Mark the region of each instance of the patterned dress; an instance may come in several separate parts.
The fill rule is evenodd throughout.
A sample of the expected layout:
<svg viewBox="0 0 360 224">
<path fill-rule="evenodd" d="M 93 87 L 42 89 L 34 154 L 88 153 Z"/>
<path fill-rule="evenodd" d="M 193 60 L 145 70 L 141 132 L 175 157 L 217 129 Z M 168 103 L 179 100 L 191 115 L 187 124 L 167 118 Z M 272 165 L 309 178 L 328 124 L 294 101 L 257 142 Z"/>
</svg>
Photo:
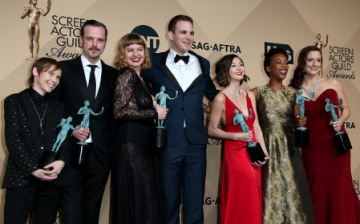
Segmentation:
<svg viewBox="0 0 360 224">
<path fill-rule="evenodd" d="M 262 168 L 263 213 L 263 223 L 290 223 L 303 224 L 307 223 L 311 224 L 315 223 L 315 219 L 311 197 L 304 168 L 301 157 L 300 150 L 294 147 L 294 141 L 293 118 L 295 110 L 296 98 L 296 91 L 286 87 L 281 90 L 275 90 L 271 89 L 266 86 L 257 87 L 258 95 L 257 103 L 258 119 L 264 136 L 265 142 L 269 155 L 269 160 Z"/>
</svg>

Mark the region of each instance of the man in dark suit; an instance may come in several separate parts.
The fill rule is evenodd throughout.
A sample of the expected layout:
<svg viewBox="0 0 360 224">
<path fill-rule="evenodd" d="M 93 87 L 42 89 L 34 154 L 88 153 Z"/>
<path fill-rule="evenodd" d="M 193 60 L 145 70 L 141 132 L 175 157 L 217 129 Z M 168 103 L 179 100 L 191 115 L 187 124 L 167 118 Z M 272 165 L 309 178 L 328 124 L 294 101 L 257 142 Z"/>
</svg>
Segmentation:
<svg viewBox="0 0 360 224">
<path fill-rule="evenodd" d="M 34 218 L 32 223 L 39 224 L 51 224 L 55 221 L 60 202 L 61 189 L 62 181 L 60 173 L 65 164 L 70 159 L 69 146 L 65 140 L 58 151 L 58 159 L 44 167 L 38 167 L 39 160 L 44 152 L 52 149 L 57 136 L 57 131 L 56 126 L 61 122 L 64 109 L 64 105 L 57 100 L 48 97 L 48 93 L 52 91 L 58 84 L 61 76 L 61 66 L 56 60 L 49 58 L 41 58 L 33 64 L 31 71 L 31 76 L 28 81 L 30 88 L 26 89 L 19 93 L 10 95 L 6 98 L 4 103 L 5 115 L 5 136 L 6 144 L 9 154 L 2 187 L 7 189 L 5 198 L 4 219 L 4 224 L 21 223 L 26 223 L 31 205 L 33 204 Z"/>
<path fill-rule="evenodd" d="M 91 146 L 89 161 L 88 165 L 82 166 L 71 165 L 64 170 L 65 181 L 61 201 L 63 222 L 67 224 L 73 223 L 76 224 L 84 223 L 85 224 L 98 223 L 103 193 L 108 179 L 111 158 L 112 144 L 112 130 L 111 126 L 114 122 L 113 109 L 113 95 L 116 70 L 99 59 L 105 48 L 107 40 L 107 30 L 104 24 L 94 20 L 87 20 L 81 28 L 81 32 L 80 41 L 83 47 L 83 54 L 76 59 L 60 62 L 63 67 L 63 73 L 59 87 L 51 95 L 65 104 L 65 116 L 72 116 L 74 126 L 80 124 L 83 117 L 77 114 L 79 109 L 84 106 L 84 100 L 89 100 L 91 109 L 96 113 L 101 111 L 103 106 L 104 110 L 100 115 L 91 117 L 89 129 L 81 128 L 73 131 L 71 140 L 72 148 L 79 141 L 86 141 Z"/>
<path fill-rule="evenodd" d="M 151 81 L 157 93 L 161 86 L 165 86 L 168 94 L 172 96 L 176 90 L 179 93 L 176 99 L 167 102 L 167 106 L 169 110 L 167 117 L 163 124 L 168 130 L 168 142 L 167 149 L 161 152 L 161 159 L 163 171 L 163 183 L 165 199 L 166 218 L 168 224 L 175 224 L 179 223 L 179 208 L 181 201 L 181 188 L 182 190 L 184 206 L 183 209 L 184 223 L 203 223 L 203 202 L 205 182 L 206 166 L 206 154 L 207 134 L 204 125 L 204 121 L 202 105 L 204 94 L 211 102 L 217 93 L 217 92 L 209 74 L 210 65 L 208 60 L 190 51 L 194 38 L 193 22 L 190 17 L 182 15 L 178 15 L 171 20 L 168 27 L 168 36 L 171 41 L 171 49 L 165 52 L 152 55 L 152 68 L 140 74 Z"/>
</svg>

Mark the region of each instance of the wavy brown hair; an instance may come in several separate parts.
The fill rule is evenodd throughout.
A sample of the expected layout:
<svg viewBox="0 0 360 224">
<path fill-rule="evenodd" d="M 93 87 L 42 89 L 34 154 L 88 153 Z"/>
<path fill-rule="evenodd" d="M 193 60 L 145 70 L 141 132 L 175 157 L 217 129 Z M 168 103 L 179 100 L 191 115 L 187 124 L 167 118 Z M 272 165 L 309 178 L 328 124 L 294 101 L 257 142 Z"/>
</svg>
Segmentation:
<svg viewBox="0 0 360 224">
<path fill-rule="evenodd" d="M 231 67 L 232 62 L 235 57 L 239 58 L 243 64 L 244 64 L 243 60 L 238 56 L 234 54 L 230 54 L 222 57 L 215 65 L 215 73 L 216 75 L 214 79 L 218 84 L 219 86 L 224 87 L 228 86 L 230 83 L 230 76 L 229 71 Z M 243 82 L 246 82 L 250 80 L 250 79 L 245 73 L 244 76 L 242 80 L 241 79 L 240 84 L 241 86 Z"/>
<path fill-rule="evenodd" d="M 321 56 L 321 63 L 322 61 L 322 55 L 320 49 L 315 46 L 307 46 L 301 50 L 298 59 L 298 63 L 296 68 L 294 72 L 293 78 L 290 81 L 290 82 L 289 86 L 294 88 L 295 89 L 300 89 L 301 86 L 303 82 L 304 76 L 305 75 L 306 75 L 305 67 L 307 59 L 307 55 L 312 51 L 316 51 L 320 52 Z"/>
<path fill-rule="evenodd" d="M 62 70 L 62 67 L 60 63 L 54 59 L 46 57 L 42 57 L 33 63 L 33 64 L 30 71 L 30 76 L 28 80 L 28 85 L 31 86 L 33 85 L 34 81 L 34 75 L 32 72 L 33 68 L 36 68 L 39 75 L 42 73 L 40 72 L 47 72 L 50 68 L 54 66 L 53 70 Z"/>
<path fill-rule="evenodd" d="M 135 33 L 129 33 L 122 37 L 119 42 L 117 50 L 117 54 L 115 58 L 114 63 L 115 68 L 119 69 L 123 67 L 129 67 L 129 66 L 125 59 L 125 48 L 130 45 L 135 44 L 137 44 L 143 46 L 144 50 L 144 61 L 141 66 L 141 71 L 143 71 L 151 67 L 150 57 L 149 52 L 144 39 L 139 35 Z"/>
</svg>

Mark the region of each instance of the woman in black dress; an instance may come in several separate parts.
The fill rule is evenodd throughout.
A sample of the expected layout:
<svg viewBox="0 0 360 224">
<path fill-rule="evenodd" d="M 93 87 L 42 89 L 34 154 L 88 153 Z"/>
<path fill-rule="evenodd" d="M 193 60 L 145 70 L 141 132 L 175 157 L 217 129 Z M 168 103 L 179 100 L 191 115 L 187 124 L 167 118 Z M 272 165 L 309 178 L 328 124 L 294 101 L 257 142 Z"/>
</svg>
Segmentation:
<svg viewBox="0 0 360 224">
<path fill-rule="evenodd" d="M 114 157 L 112 171 L 111 219 L 112 223 L 130 224 L 158 224 L 165 223 L 164 210 L 162 203 L 161 177 L 158 153 L 151 143 L 151 133 L 155 126 L 154 119 L 165 119 L 168 109 L 162 108 L 153 100 L 154 93 L 148 82 L 140 76 L 140 72 L 149 68 L 150 64 L 149 53 L 144 40 L 137 34 L 131 33 L 122 37 L 119 43 L 117 55 L 115 59 L 115 65 L 119 70 L 115 88 L 114 109 L 114 114 L 119 123 L 114 143 Z"/>
</svg>

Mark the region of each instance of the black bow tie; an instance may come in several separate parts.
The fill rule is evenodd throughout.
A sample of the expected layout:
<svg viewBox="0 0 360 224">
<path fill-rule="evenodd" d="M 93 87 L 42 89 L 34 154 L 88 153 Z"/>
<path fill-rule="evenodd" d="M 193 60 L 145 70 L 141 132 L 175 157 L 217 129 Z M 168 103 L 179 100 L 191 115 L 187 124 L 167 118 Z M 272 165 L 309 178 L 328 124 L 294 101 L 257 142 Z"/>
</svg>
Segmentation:
<svg viewBox="0 0 360 224">
<path fill-rule="evenodd" d="M 174 57 L 174 61 L 176 64 L 179 60 L 183 60 L 185 64 L 187 64 L 189 60 L 189 56 L 181 56 L 177 54 L 175 58 Z"/>
</svg>

